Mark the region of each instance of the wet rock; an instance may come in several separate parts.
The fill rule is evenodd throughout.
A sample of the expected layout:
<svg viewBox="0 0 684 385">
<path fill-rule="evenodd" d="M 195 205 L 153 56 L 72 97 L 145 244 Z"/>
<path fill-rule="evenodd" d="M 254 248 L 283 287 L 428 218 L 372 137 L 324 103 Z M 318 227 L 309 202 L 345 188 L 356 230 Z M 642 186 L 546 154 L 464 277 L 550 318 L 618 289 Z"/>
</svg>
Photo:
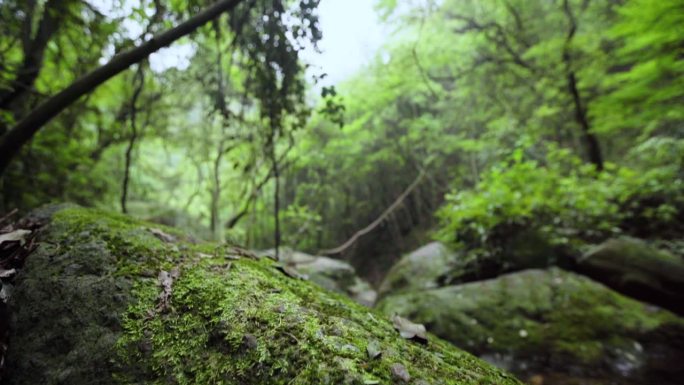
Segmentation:
<svg viewBox="0 0 684 385">
<path fill-rule="evenodd" d="M 580 259 L 578 265 L 578 270 L 584 274 L 624 294 L 637 299 L 661 306 L 684 316 L 684 258 L 674 255 L 651 246 L 643 241 L 634 238 L 624 237 L 609 240 L 591 250 Z"/>
<path fill-rule="evenodd" d="M 528 270 L 484 281 L 389 296 L 380 301 L 378 307 L 388 315 L 396 313 L 426 325 L 429 331 L 503 368 L 510 370 L 524 378 L 529 375 L 549 372 L 571 374 L 580 378 L 607 379 L 616 383 L 645 383 L 657 379 L 659 384 L 677 384 L 684 373 L 682 366 L 659 364 L 684 359 L 684 320 L 669 312 L 655 308 L 619 294 L 585 277 L 555 269 L 543 270 Z"/>
</svg>

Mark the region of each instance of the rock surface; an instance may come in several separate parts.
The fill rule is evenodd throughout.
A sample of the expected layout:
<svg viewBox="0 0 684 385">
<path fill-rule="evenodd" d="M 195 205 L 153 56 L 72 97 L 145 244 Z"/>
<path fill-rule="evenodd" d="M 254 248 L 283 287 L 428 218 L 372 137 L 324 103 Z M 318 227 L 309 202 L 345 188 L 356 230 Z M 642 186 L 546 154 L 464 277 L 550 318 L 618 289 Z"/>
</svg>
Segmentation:
<svg viewBox="0 0 684 385">
<path fill-rule="evenodd" d="M 372 306 L 375 302 L 377 295 L 376 291 L 371 287 L 369 283 L 361 279 L 356 273 L 355 269 L 348 263 L 340 260 L 322 256 L 316 256 L 293 250 L 289 248 L 282 248 L 279 252 L 279 262 L 286 265 L 294 268 L 299 272 L 306 275 L 308 279 L 328 290 L 345 294 L 361 304 L 368 306 Z M 273 249 L 258 253 L 259 255 L 272 257 L 276 254 Z"/>
<path fill-rule="evenodd" d="M 684 316 L 684 258 L 655 248 L 638 239 L 624 237 L 606 241 L 584 255 L 578 262 L 578 270 L 587 275 L 628 296 L 661 306 Z"/>
<path fill-rule="evenodd" d="M 51 223 L 41 229 L 36 239 L 40 243 L 16 278 L 16 288 L 12 301 L 12 332 L 7 359 L 7 384 L 389 384 L 397 380 L 397 364 L 405 369 L 413 384 L 520 384 L 513 377 L 433 336 L 427 346 L 401 338 L 387 318 L 338 294 L 326 291 L 309 282 L 293 278 L 277 269 L 271 260 L 250 258 L 248 253 L 235 253 L 235 249 L 213 244 L 196 244 L 165 227 L 155 232 L 169 233 L 176 241 L 165 242 L 150 231 L 150 225 L 123 216 L 78 208 L 67 208 L 51 214 Z M 374 358 L 368 358 L 367 347 L 371 341 L 381 353 Z"/>
<path fill-rule="evenodd" d="M 646 383 L 679 384 L 684 373 L 684 320 L 670 313 L 623 296 L 587 278 L 557 269 L 543 270 L 528 270 L 484 281 L 389 296 L 381 300 L 377 307 L 387 314 L 399 314 L 426 325 L 428 330 L 449 341 L 525 378 L 571 377 L 583 383 L 641 384 Z"/>
<path fill-rule="evenodd" d="M 432 242 L 404 256 L 389 270 L 378 291 L 380 297 L 392 293 L 407 292 L 435 288 L 440 286 L 439 278 L 446 272 L 451 270 L 453 266 L 459 262 L 459 254 L 451 251 L 443 244 L 439 242 Z"/>
</svg>

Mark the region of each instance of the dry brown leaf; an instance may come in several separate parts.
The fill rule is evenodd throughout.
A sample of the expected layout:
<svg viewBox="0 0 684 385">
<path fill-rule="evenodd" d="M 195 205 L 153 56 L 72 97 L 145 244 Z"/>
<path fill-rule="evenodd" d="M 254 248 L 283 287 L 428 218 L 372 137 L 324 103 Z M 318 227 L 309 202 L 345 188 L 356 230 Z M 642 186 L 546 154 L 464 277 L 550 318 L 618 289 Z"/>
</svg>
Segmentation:
<svg viewBox="0 0 684 385">
<path fill-rule="evenodd" d="M 371 340 L 368 344 L 367 347 L 367 351 L 368 355 L 371 360 L 379 357 L 383 354 L 382 353 L 381 347 L 379 341 L 375 340 Z"/>
<path fill-rule="evenodd" d="M 259 258 L 257 255 L 250 251 L 236 246 L 230 246 L 228 249 L 228 253 L 234 255 L 230 256 L 232 255 L 227 256 L 228 258 L 233 259 L 238 259 L 233 256 L 246 257 L 252 259 L 258 260 Z"/>
<path fill-rule="evenodd" d="M 24 244 L 28 235 L 33 232 L 29 230 L 19 229 L 5 234 L 0 234 L 0 245 L 7 242 L 19 242 L 21 246 Z"/>
<path fill-rule="evenodd" d="M 160 229 L 156 228 L 149 228 L 148 230 L 155 236 L 162 241 L 168 243 L 173 243 L 177 241 L 176 237 L 165 232 Z"/>
<path fill-rule="evenodd" d="M 162 287 L 162 291 L 159 296 L 159 302 L 156 310 L 160 312 L 167 311 L 170 307 L 170 301 L 172 293 L 172 286 L 174 281 L 180 276 L 180 272 L 178 268 L 174 268 L 169 272 L 165 271 L 161 271 L 158 276 L 158 284 Z"/>
<path fill-rule="evenodd" d="M 421 324 L 414 323 L 408 320 L 397 315 L 394 315 L 392 319 L 394 327 L 400 333 L 401 337 L 406 339 L 413 340 L 420 343 L 427 344 L 428 341 L 427 336 L 427 332 L 425 326 Z"/>
<path fill-rule="evenodd" d="M 399 363 L 396 363 L 391 365 L 390 370 L 391 374 L 394 379 L 398 380 L 403 383 L 407 383 L 410 381 L 411 377 L 404 365 L 403 365 Z"/>
<path fill-rule="evenodd" d="M 308 276 L 297 271 L 294 267 L 287 265 L 276 264 L 275 268 L 283 273 L 288 276 L 295 279 L 306 280 L 308 279 Z"/>
<path fill-rule="evenodd" d="M 14 276 L 16 273 L 16 269 L 12 268 L 12 269 L 7 270 L 0 268 L 0 278 L 8 278 Z"/>
</svg>

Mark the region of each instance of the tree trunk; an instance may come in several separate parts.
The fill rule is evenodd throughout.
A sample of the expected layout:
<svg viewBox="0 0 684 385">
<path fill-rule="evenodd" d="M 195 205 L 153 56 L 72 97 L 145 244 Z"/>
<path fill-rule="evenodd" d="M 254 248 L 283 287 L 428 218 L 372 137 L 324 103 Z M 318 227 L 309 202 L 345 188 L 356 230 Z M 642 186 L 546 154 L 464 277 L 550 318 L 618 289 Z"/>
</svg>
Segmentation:
<svg viewBox="0 0 684 385">
<path fill-rule="evenodd" d="M 225 153 L 225 140 L 222 138 L 219 142 L 219 144 L 213 166 L 213 186 L 211 191 L 210 214 L 210 227 L 212 239 L 216 241 L 220 241 L 222 237 L 221 235 L 222 231 L 219 221 L 219 211 L 222 182 L 221 181 L 221 165 L 223 156 Z"/>
<path fill-rule="evenodd" d="M 44 125 L 82 96 L 92 91 L 100 85 L 123 71 L 132 65 L 143 60 L 156 51 L 191 33 L 201 26 L 214 19 L 224 12 L 234 9 L 243 0 L 220 0 L 179 25 L 162 33 L 139 46 L 116 55 L 106 64 L 94 70 L 73 82 L 70 86 L 49 98 L 32 111 L 23 119 L 13 127 L 0 140 L 0 176 L 3 175 L 10 162 L 24 144 L 28 142 Z"/>
<path fill-rule="evenodd" d="M 137 101 L 142 91 L 144 84 L 144 69 L 142 63 L 138 65 L 138 68 L 135 75 L 135 80 L 137 83 L 134 93 L 131 100 L 130 113 L 131 133 L 125 155 L 125 162 L 124 175 L 122 184 L 121 209 L 123 213 L 127 213 L 127 202 L 130 178 L 130 171 L 132 163 L 132 155 L 134 147 L 139 135 L 137 124 Z"/>
<path fill-rule="evenodd" d="M 278 160 L 276 156 L 275 141 L 275 137 L 273 137 L 271 145 L 271 155 L 274 181 L 275 185 L 274 192 L 274 217 L 275 225 L 274 238 L 275 258 L 278 259 L 279 255 L 279 249 L 281 241 L 281 234 L 279 216 L 280 207 L 279 196 L 279 164 Z"/>
<path fill-rule="evenodd" d="M 578 82 L 577 77 L 572 65 L 572 58 L 570 50 L 572 42 L 577 30 L 577 23 L 569 4 L 569 0 L 564 0 L 563 5 L 563 9 L 570 26 L 563 50 L 562 58 L 566 68 L 567 86 L 573 100 L 575 115 L 575 120 L 581 128 L 582 132 L 582 140 L 585 147 L 586 155 L 588 159 L 596 168 L 599 172 L 603 170 L 603 159 L 598 139 L 591 131 L 591 129 L 587 114 L 586 106 L 583 104 L 578 86 Z"/>
</svg>

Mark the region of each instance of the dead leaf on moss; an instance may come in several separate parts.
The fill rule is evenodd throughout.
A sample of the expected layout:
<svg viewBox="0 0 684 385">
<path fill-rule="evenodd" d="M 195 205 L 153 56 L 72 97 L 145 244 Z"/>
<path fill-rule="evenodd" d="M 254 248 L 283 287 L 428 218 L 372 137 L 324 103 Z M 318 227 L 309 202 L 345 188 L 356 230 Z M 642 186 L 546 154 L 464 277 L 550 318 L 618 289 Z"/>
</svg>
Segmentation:
<svg viewBox="0 0 684 385">
<path fill-rule="evenodd" d="M 226 257 L 232 259 L 238 259 L 234 256 L 245 257 L 257 260 L 259 259 L 257 255 L 250 251 L 236 246 L 231 246 L 227 248 L 229 255 Z"/>
<path fill-rule="evenodd" d="M 414 323 L 408 320 L 397 315 L 394 315 L 392 319 L 394 327 L 400 333 L 401 337 L 406 339 L 413 340 L 420 343 L 425 344 L 428 342 L 426 329 L 424 325 L 420 324 Z"/>
<path fill-rule="evenodd" d="M 159 296 L 159 302 L 156 309 L 159 312 L 167 311 L 170 307 L 170 301 L 172 293 L 172 286 L 175 280 L 180 277 L 180 272 L 178 268 L 174 268 L 169 272 L 165 271 L 161 271 L 158 276 L 158 284 L 162 287 L 162 291 Z"/>
<path fill-rule="evenodd" d="M 149 228 L 148 230 L 156 237 L 162 241 L 168 243 L 173 243 L 177 241 L 176 237 L 165 232 L 160 229 L 156 228 Z"/>
<path fill-rule="evenodd" d="M 299 272 L 294 267 L 287 265 L 278 264 L 274 267 L 289 277 L 296 279 L 304 280 L 308 280 L 308 276 Z"/>
<path fill-rule="evenodd" d="M 377 358 L 379 358 L 382 354 L 381 346 L 380 345 L 379 341 L 375 340 L 372 340 L 368 343 L 367 347 L 367 351 L 368 355 L 371 360 Z"/>
<path fill-rule="evenodd" d="M 402 382 L 403 383 L 407 383 L 410 381 L 411 377 L 404 365 L 403 365 L 399 363 L 391 364 L 390 371 L 393 378 Z"/>
<path fill-rule="evenodd" d="M 15 242 L 19 242 L 20 246 L 24 244 L 28 235 L 33 232 L 29 230 L 20 229 L 4 234 L 0 234 L 0 246 L 4 243 Z"/>
<path fill-rule="evenodd" d="M 9 278 L 15 275 L 16 273 L 16 269 L 12 268 L 7 270 L 0 268 L 0 278 Z"/>
</svg>

